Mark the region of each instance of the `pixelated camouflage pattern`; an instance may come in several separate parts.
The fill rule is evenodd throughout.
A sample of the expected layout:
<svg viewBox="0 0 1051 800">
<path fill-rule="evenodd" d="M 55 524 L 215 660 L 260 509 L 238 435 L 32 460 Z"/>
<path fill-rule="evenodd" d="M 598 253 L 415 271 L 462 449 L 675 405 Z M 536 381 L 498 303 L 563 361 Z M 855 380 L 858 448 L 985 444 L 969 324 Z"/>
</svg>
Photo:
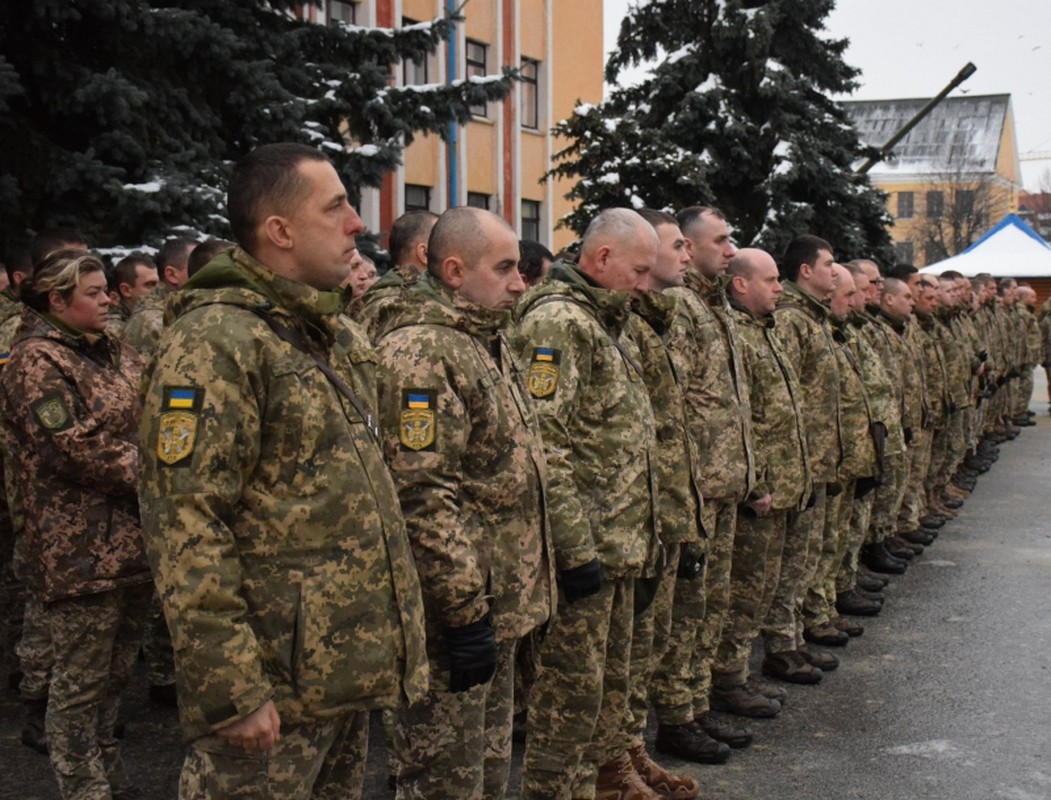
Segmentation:
<svg viewBox="0 0 1051 800">
<path fill-rule="evenodd" d="M 511 351 L 503 330 L 511 317 L 508 311 L 483 308 L 460 297 L 427 274 L 402 292 L 402 299 L 391 306 L 385 335 L 378 341 L 380 422 L 384 433 L 385 456 L 396 485 L 423 591 L 429 636 L 439 636 L 443 627 L 460 627 L 481 619 L 491 608 L 498 640 L 517 640 L 549 618 L 557 598 L 545 496 L 546 465 L 533 401 L 525 387 L 525 370 Z M 434 440 L 432 446 L 417 450 L 402 444 L 402 417 L 410 391 L 432 396 Z"/>
<path fill-rule="evenodd" d="M 933 315 L 916 311 L 914 315 L 916 324 L 909 327 L 909 331 L 914 337 L 917 344 L 922 350 L 927 404 L 931 411 L 934 427 L 940 427 L 948 415 L 952 406 L 952 399 L 950 395 L 950 375 L 939 334 L 939 324 Z"/>
<path fill-rule="evenodd" d="M 938 308 L 934 315 L 936 323 L 934 327 L 944 357 L 948 382 L 948 393 L 953 410 L 959 411 L 974 404 L 971 391 L 972 362 L 974 354 L 970 349 L 970 343 L 953 328 L 952 321 L 956 314 L 956 309 Z"/>
<path fill-rule="evenodd" d="M 901 385 L 903 389 L 903 402 L 902 421 L 903 429 L 909 429 L 913 434 L 922 428 L 929 426 L 930 412 L 927 402 L 925 370 L 923 352 L 918 341 L 910 329 L 917 324 L 913 318 L 902 321 L 894 320 L 881 311 L 876 320 L 891 334 L 885 341 L 891 345 L 901 371 Z M 885 360 L 889 360 L 887 353 L 883 353 Z"/>
<path fill-rule="evenodd" d="M 850 322 L 856 334 L 855 345 L 862 376 L 874 418 L 886 425 L 887 433 L 884 453 L 887 458 L 902 454 L 905 449 L 906 388 L 903 384 L 901 360 L 904 356 L 904 345 L 890 328 L 880 323 L 876 315 L 868 312 L 851 315 Z"/>
<path fill-rule="evenodd" d="M 629 324 L 639 347 L 644 376 L 655 418 L 657 444 L 655 464 L 658 476 L 660 527 L 660 539 L 665 545 L 701 540 L 703 500 L 700 489 L 701 458 L 697 444 L 688 426 L 680 379 L 670 355 L 673 348 L 680 346 L 680 341 L 669 339 L 666 344 L 661 338 L 668 334 L 675 314 L 676 301 L 673 297 L 652 293 L 633 299 Z"/>
<path fill-rule="evenodd" d="M 130 313 L 121 299 L 109 306 L 108 317 L 106 327 L 106 332 L 111 336 L 117 339 L 123 339 L 123 335 L 124 329 L 130 316 Z"/>
<path fill-rule="evenodd" d="M 835 481 L 842 456 L 842 446 L 838 418 L 839 390 L 840 382 L 834 344 L 832 338 L 827 307 L 791 281 L 785 281 L 775 312 L 779 339 L 799 381 L 806 414 L 803 419 L 807 434 L 808 454 L 814 483 Z"/>
<path fill-rule="evenodd" d="M 841 444 L 841 459 L 837 474 L 840 480 L 875 476 L 878 472 L 876 447 L 872 435 L 872 424 L 875 420 L 865 386 L 854 330 L 846 321 L 831 320 L 839 378 L 839 394 L 838 415 Z"/>
<path fill-rule="evenodd" d="M 172 290 L 163 284 L 148 296 L 139 299 L 120 333 L 121 338 L 147 359 L 155 353 L 164 325 L 164 309 Z"/>
<path fill-rule="evenodd" d="M 788 361 L 777 333 L 775 316 L 757 317 L 742 306 L 733 304 L 733 316 L 741 343 L 741 355 L 749 393 L 757 482 L 752 494 L 758 498 L 769 492 L 772 498 L 772 508 L 779 510 L 799 509 L 806 503 L 813 489 L 801 405 L 802 395 L 794 369 Z"/>
<path fill-rule="evenodd" d="M 385 333 L 392 313 L 396 313 L 401 306 L 403 291 L 417 282 L 422 275 L 413 265 L 400 265 L 388 271 L 359 298 L 353 301 L 347 308 L 347 314 L 364 328 L 370 340 L 375 344 Z"/>
<path fill-rule="evenodd" d="M 107 335 L 80 334 L 57 320 L 25 308 L 9 361 L 0 377 L 0 413 L 4 418 L 6 445 L 11 454 L 25 521 L 23 545 L 30 584 L 44 602 L 111 589 L 150 580 L 138 518 L 136 495 L 139 478 L 137 435 L 140 407 L 137 389 L 142 361 L 132 349 Z"/>
<path fill-rule="evenodd" d="M 667 294 L 677 299 L 676 313 L 667 335 L 674 364 L 679 375 L 687 410 L 687 420 L 703 458 L 701 466 L 701 490 L 706 499 L 725 499 L 740 501 L 751 491 L 755 478 L 749 403 L 746 383 L 743 376 L 739 342 L 733 321 L 728 312 L 724 280 L 712 281 L 691 270 L 687 270 L 684 287 L 669 290 Z"/>
<path fill-rule="evenodd" d="M 1039 316 L 1038 322 L 1041 333 L 1041 363 L 1046 367 L 1051 365 L 1051 311 L 1046 310 L 1042 310 Z M 1051 381 L 1048 385 L 1051 386 Z"/>
<path fill-rule="evenodd" d="M 25 590 L 16 570 L 15 560 L 16 535 L 22 527 L 20 501 L 16 501 L 17 519 L 12 515 L 7 496 L 9 485 L 17 482 L 5 480 L 6 470 L 0 470 L 0 678 L 16 667 L 15 648 L 21 635 L 21 628 L 25 598 Z M 0 371 L 8 356 L 16 328 L 20 321 L 22 305 L 9 288 L 0 293 Z M 8 458 L 3 436 L 0 436 L 0 457 L 6 462 Z"/>
<path fill-rule="evenodd" d="M 654 416 L 641 372 L 639 348 L 627 324 L 631 304 L 628 294 L 602 289 L 572 265 L 555 264 L 546 282 L 522 295 L 515 312 L 520 322 L 511 342 L 521 361 L 529 364 L 536 348 L 552 348 L 560 353 L 558 388 L 535 402 L 548 464 L 548 498 L 557 568 L 564 571 L 600 558 L 605 576 L 638 576 L 658 551 L 656 444 Z"/>
<path fill-rule="evenodd" d="M 276 276 L 241 249 L 223 253 L 192 278 L 167 308 L 170 317 L 149 373 L 141 434 L 143 455 L 142 514 L 149 555 L 173 640 L 182 727 L 192 739 L 234 722 L 272 699 L 283 722 L 294 723 L 395 703 L 402 691 L 413 701 L 426 689 L 422 601 L 394 485 L 384 465 L 381 448 L 358 411 L 328 380 L 312 358 L 276 335 L 259 312 L 300 334 L 367 408 L 375 406 L 375 357 L 362 332 L 338 317 L 343 297 Z M 188 387 L 194 394 L 192 449 L 174 464 L 161 459 L 159 448 L 166 387 Z"/>
</svg>

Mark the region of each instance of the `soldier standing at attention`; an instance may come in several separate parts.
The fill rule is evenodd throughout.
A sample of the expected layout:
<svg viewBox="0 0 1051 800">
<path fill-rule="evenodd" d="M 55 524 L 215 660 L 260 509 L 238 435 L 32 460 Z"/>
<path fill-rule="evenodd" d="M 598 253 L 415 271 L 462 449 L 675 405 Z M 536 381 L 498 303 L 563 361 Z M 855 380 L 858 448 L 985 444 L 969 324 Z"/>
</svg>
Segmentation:
<svg viewBox="0 0 1051 800">
<path fill-rule="evenodd" d="M 505 795 L 510 773 L 515 653 L 519 640 L 550 618 L 557 597 L 544 498 L 546 466 L 533 404 L 505 337 L 511 307 L 526 287 L 518 270 L 519 242 L 506 221 L 487 211 L 466 207 L 446 210 L 432 230 L 428 246 L 429 268 L 389 310 L 387 332 L 379 342 L 379 396 L 386 457 L 398 491 L 424 597 L 431 689 L 423 700 L 399 707 L 394 737 L 399 799 L 453 798 L 499 800 Z"/>
<path fill-rule="evenodd" d="M 188 278 L 188 263 L 190 254 L 196 245 L 196 241 L 180 238 L 170 238 L 163 243 L 157 254 L 156 261 L 159 283 L 155 290 L 147 296 L 137 299 L 121 335 L 133 347 L 145 358 L 152 356 L 163 329 L 164 308 L 170 294 L 181 287 Z"/>
<path fill-rule="evenodd" d="M 274 797 L 285 798 L 360 798 L 367 743 L 368 709 L 419 699 L 426 688 L 421 597 L 394 485 L 385 467 L 371 409 L 376 407 L 374 356 L 361 331 L 339 320 L 343 296 L 334 290 L 347 275 L 362 225 L 332 164 L 313 148 L 291 144 L 260 146 L 235 166 L 228 191 L 229 218 L 240 247 L 220 254 L 189 280 L 170 310 L 175 319 L 162 335 L 148 384 L 140 438 L 143 454 L 142 515 L 149 556 L 173 640 L 181 723 L 190 744 L 180 781 L 180 798 Z"/>
<path fill-rule="evenodd" d="M 536 402 L 548 465 L 549 508 L 560 588 L 558 608 L 540 650 L 541 664 L 531 693 L 522 800 L 557 800 L 634 792 L 641 798 L 653 797 L 620 744 L 630 688 L 627 653 L 632 639 L 634 579 L 658 558 L 654 417 L 643 378 L 638 346 L 627 326 L 631 298 L 646 292 L 659 247 L 657 233 L 634 211 L 613 208 L 599 214 L 584 233 L 578 267 L 557 263 L 544 283 L 523 295 L 515 312 L 521 317 L 514 345 L 528 368 L 528 387 Z"/>
</svg>

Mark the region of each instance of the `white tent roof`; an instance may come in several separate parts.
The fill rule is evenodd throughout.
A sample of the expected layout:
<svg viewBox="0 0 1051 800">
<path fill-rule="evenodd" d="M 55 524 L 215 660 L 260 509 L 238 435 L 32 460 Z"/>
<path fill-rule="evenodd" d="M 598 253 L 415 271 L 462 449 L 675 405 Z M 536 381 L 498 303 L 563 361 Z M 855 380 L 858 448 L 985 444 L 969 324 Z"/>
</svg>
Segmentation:
<svg viewBox="0 0 1051 800">
<path fill-rule="evenodd" d="M 1000 223 L 962 253 L 924 268 L 919 272 L 930 273 L 940 273 L 946 270 L 955 270 L 968 277 L 973 277 L 981 273 L 988 273 L 996 277 L 1009 277 L 1024 278 L 1051 277 L 1051 246 L 1016 215 L 1010 213 Z"/>
</svg>

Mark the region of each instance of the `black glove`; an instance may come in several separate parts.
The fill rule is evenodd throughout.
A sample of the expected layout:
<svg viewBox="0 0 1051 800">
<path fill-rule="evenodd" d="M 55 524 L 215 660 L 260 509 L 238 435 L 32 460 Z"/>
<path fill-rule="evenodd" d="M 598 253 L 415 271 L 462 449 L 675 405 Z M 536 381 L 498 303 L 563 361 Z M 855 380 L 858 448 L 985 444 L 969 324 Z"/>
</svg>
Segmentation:
<svg viewBox="0 0 1051 800">
<path fill-rule="evenodd" d="M 570 604 L 595 594 L 601 589 L 602 583 L 601 565 L 597 557 L 591 561 L 575 568 L 560 571 L 559 575 L 561 586 L 567 602 Z"/>
<path fill-rule="evenodd" d="M 677 578 L 685 580 L 692 580 L 703 575 L 706 561 L 706 554 L 703 548 L 699 544 L 689 543 L 682 547 L 677 573 Z"/>
<path fill-rule="evenodd" d="M 487 614 L 484 618 L 464 626 L 455 628 L 445 628 L 444 633 L 445 646 L 450 659 L 450 679 L 449 688 L 452 693 L 463 692 L 477 685 L 486 683 L 493 677 L 496 667 L 497 648 L 495 634 L 490 615 Z"/>
<path fill-rule="evenodd" d="M 855 485 L 854 496 L 857 500 L 863 498 L 878 487 L 881 483 L 880 479 L 875 477 L 864 477 L 858 479 Z"/>
<path fill-rule="evenodd" d="M 838 481 L 827 483 L 826 491 L 826 495 L 828 498 L 832 498 L 836 497 L 843 492 L 844 488 L 843 484 Z"/>
<path fill-rule="evenodd" d="M 911 427 L 907 427 L 909 428 L 904 428 L 904 441 L 906 445 L 912 444 L 913 440 L 913 432 Z"/>
</svg>

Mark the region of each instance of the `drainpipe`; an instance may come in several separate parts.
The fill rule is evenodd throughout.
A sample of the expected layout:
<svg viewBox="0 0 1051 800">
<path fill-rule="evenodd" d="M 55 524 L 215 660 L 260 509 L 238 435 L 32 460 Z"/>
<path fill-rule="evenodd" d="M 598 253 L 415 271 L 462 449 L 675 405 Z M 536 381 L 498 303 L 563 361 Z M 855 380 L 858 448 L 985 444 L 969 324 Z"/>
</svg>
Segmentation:
<svg viewBox="0 0 1051 800">
<path fill-rule="evenodd" d="M 448 188 L 449 194 L 448 208 L 458 204 L 459 167 L 458 150 L 458 123 L 454 120 L 448 123 L 448 160 L 449 182 Z M 451 84 L 456 80 L 458 62 L 457 45 L 458 29 L 454 26 L 450 26 L 448 37 L 447 64 L 447 83 Z M 446 10 L 450 17 L 456 14 L 458 10 L 457 6 L 458 0 L 447 0 Z"/>
</svg>

